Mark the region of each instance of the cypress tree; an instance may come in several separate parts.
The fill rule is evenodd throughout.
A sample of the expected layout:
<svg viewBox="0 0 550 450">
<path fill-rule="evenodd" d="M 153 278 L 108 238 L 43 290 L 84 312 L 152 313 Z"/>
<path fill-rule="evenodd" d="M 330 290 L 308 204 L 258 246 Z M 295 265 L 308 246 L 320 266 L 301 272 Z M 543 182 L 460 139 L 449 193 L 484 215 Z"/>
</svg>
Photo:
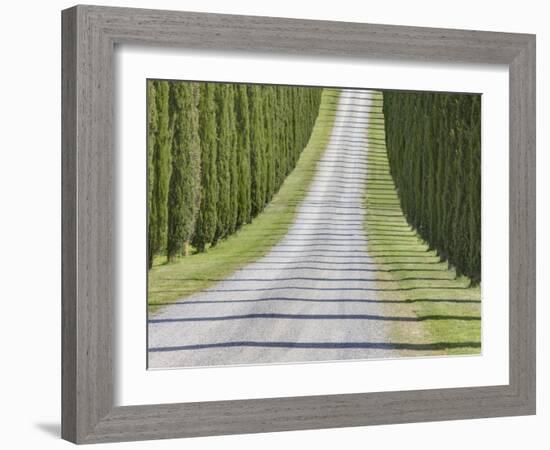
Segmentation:
<svg viewBox="0 0 550 450">
<path fill-rule="evenodd" d="M 216 229 L 217 217 L 218 188 L 217 167 L 217 130 L 215 96 L 216 85 L 210 83 L 201 83 L 200 88 L 199 113 L 199 132 L 201 152 L 201 201 L 195 226 L 195 232 L 191 242 L 198 252 L 204 252 L 207 245 L 213 241 Z"/>
<path fill-rule="evenodd" d="M 155 144 L 157 135 L 158 119 L 156 106 L 155 85 L 153 80 L 147 80 L 147 120 L 148 124 L 147 133 L 147 228 L 148 232 L 147 247 L 147 252 L 148 268 L 151 268 L 153 260 L 153 245 L 152 238 L 154 234 L 151 228 L 151 217 L 152 195 L 154 180 L 154 158 Z"/>
<path fill-rule="evenodd" d="M 215 245 L 219 239 L 223 238 L 229 234 L 230 227 L 231 203 L 230 197 L 231 191 L 231 155 L 233 147 L 234 135 L 231 133 L 229 95 L 229 86 L 226 84 L 217 84 L 215 92 L 216 112 L 217 134 L 217 169 L 218 181 L 217 216 L 216 229 L 212 244 Z"/>
<path fill-rule="evenodd" d="M 429 140 L 425 153 L 426 174 L 423 187 L 423 192 L 424 204 L 423 213 L 426 220 L 423 235 L 429 236 L 433 236 L 435 232 L 435 220 L 436 184 L 437 168 L 436 164 L 437 160 L 437 144 L 435 141 L 433 114 L 429 113 L 433 110 L 436 110 L 436 102 L 439 97 L 430 97 L 425 103 L 423 113 L 423 120 L 425 128 L 424 133 L 425 137 Z M 428 244 L 431 250 L 435 248 L 432 241 Z"/>
<path fill-rule="evenodd" d="M 467 224 L 467 220 L 463 220 L 466 216 L 464 215 L 466 208 L 467 196 L 463 195 L 466 191 L 465 187 L 464 172 L 466 160 L 466 152 L 464 148 L 465 133 L 463 131 L 464 126 L 463 121 L 463 110 L 467 103 L 467 99 L 459 102 L 457 98 L 456 105 L 456 117 L 454 121 L 455 139 L 452 179 L 454 207 L 452 213 L 452 217 L 450 247 L 450 252 L 453 256 L 456 268 L 456 274 L 459 276 L 464 274 L 467 270 L 465 266 L 464 251 L 464 243 L 468 243 L 468 238 L 465 234 L 465 229 Z"/>
<path fill-rule="evenodd" d="M 469 127 L 469 140 L 470 164 L 468 172 L 469 176 L 468 185 L 470 186 L 469 195 L 469 232 L 470 238 L 468 252 L 468 260 L 469 276 L 473 284 L 477 284 L 481 282 L 481 192 L 481 152 L 479 151 L 481 147 L 481 96 L 474 96 L 471 106 Z"/>
<path fill-rule="evenodd" d="M 153 144 L 152 137 L 150 143 L 153 148 L 150 175 L 151 186 L 148 235 L 149 245 L 149 265 L 152 265 L 152 258 L 155 254 L 165 251 L 167 240 L 168 208 L 168 195 L 171 172 L 171 148 L 172 132 L 170 124 L 169 99 L 169 83 L 165 81 L 149 81 L 154 87 L 154 100 L 156 124 L 156 132 Z M 149 105 L 153 108 L 153 101 Z"/>
<path fill-rule="evenodd" d="M 230 185 L 229 206 L 228 229 L 228 234 L 234 233 L 237 227 L 239 204 L 239 180 L 237 146 L 237 126 L 235 108 L 235 91 L 238 86 L 231 84 L 227 84 L 227 111 L 228 117 L 227 128 L 229 159 Z"/>
<path fill-rule="evenodd" d="M 296 158 L 296 138 L 295 123 L 296 115 L 295 105 L 296 107 L 294 96 L 295 98 L 295 88 L 290 86 L 288 94 L 288 108 L 289 122 L 288 126 L 289 148 L 289 158 L 288 165 L 287 174 L 290 173 L 295 164 Z"/>
<path fill-rule="evenodd" d="M 264 163 L 263 172 L 265 176 L 264 185 L 265 183 L 264 200 L 264 205 L 269 202 L 274 192 L 274 177 L 275 171 L 273 155 L 273 143 L 275 134 L 273 128 L 273 110 L 272 93 L 273 87 L 265 85 L 267 86 L 262 86 L 262 92 L 264 105 L 263 110 L 264 139 L 265 143 L 264 150 Z"/>
<path fill-rule="evenodd" d="M 289 173 L 291 169 L 292 165 L 292 129 L 291 98 L 291 87 L 283 87 L 283 118 L 284 152 L 284 176 L 286 177 Z"/>
<path fill-rule="evenodd" d="M 438 186 L 439 192 L 436 205 L 437 209 L 437 252 L 443 259 L 447 259 L 446 248 L 446 226 L 445 224 L 447 207 L 449 200 L 447 193 L 448 180 L 447 173 L 449 166 L 449 158 L 450 154 L 448 144 L 448 137 L 447 133 L 448 127 L 448 96 L 443 95 L 438 118 L 438 127 L 437 131 L 439 142 L 438 154 L 439 158 Z"/>
<path fill-rule="evenodd" d="M 442 205 L 442 209 L 443 213 L 442 217 L 441 236 L 442 236 L 441 245 L 443 252 L 443 258 L 449 262 L 452 260 L 452 254 L 451 245 L 453 237 L 453 232 L 452 228 L 453 220 L 453 210 L 456 206 L 453 194 L 454 183 L 453 174 L 453 170 L 455 143 L 454 134 L 452 131 L 454 123 L 455 105 L 453 99 L 450 95 L 447 95 L 447 109 L 444 121 L 445 125 L 442 131 L 444 135 L 445 161 L 445 176 L 443 180 Z"/>
<path fill-rule="evenodd" d="M 193 234 L 197 210 L 200 202 L 200 148 L 198 126 L 198 86 L 194 83 L 174 83 L 171 88 L 171 104 L 173 124 L 174 129 L 172 147 L 172 173 L 170 179 L 168 206 L 168 232 L 167 253 L 169 261 L 179 254 L 187 255 L 189 242 Z"/>
<path fill-rule="evenodd" d="M 275 165 L 274 166 L 276 189 L 277 192 L 284 179 L 283 166 L 284 150 L 284 144 L 283 139 L 284 137 L 282 111 L 282 91 L 279 87 L 275 92 L 274 96 L 275 98 L 273 114 L 274 116 L 274 149 L 273 149 Z"/>
<path fill-rule="evenodd" d="M 251 221 L 251 184 L 250 161 L 250 121 L 248 99 L 248 90 L 245 84 L 236 86 L 235 106 L 237 137 L 237 145 L 236 143 L 238 182 L 238 203 L 237 226 L 238 227 Z"/>
<path fill-rule="evenodd" d="M 248 88 L 250 116 L 250 141 L 251 145 L 250 150 L 251 188 L 251 212 L 253 218 L 264 208 L 265 190 L 265 175 L 263 172 L 265 167 L 264 160 L 265 149 L 263 117 L 263 105 L 261 87 L 256 85 L 252 85 Z"/>
</svg>

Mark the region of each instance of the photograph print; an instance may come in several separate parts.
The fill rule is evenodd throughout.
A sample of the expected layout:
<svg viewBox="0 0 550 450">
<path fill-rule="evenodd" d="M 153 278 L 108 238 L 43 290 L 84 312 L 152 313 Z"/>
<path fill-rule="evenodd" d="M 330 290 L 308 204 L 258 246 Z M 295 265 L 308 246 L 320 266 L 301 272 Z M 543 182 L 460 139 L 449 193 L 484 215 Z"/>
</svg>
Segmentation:
<svg viewBox="0 0 550 450">
<path fill-rule="evenodd" d="M 149 79 L 147 83 L 147 363 L 149 369 L 292 363 L 481 354 L 481 94 L 425 92 Z"/>
</svg>

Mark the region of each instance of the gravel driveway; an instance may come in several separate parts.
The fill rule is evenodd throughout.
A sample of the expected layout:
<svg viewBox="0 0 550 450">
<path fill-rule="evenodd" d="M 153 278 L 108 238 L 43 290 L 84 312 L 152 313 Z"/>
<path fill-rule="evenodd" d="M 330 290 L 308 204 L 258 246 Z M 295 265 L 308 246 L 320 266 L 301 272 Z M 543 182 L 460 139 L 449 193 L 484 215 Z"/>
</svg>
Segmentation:
<svg viewBox="0 0 550 450">
<path fill-rule="evenodd" d="M 363 194 L 366 171 L 366 130 L 371 93 L 364 91 L 343 91 L 341 95 L 331 138 L 308 194 L 301 205 L 289 233 L 266 256 L 206 290 L 166 307 L 149 319 L 149 368 L 207 366 L 357 359 L 392 356 L 394 351 L 388 341 L 388 321 L 383 320 L 382 306 L 376 301 L 375 268 L 366 250 L 366 238 L 363 226 L 364 215 Z"/>
</svg>

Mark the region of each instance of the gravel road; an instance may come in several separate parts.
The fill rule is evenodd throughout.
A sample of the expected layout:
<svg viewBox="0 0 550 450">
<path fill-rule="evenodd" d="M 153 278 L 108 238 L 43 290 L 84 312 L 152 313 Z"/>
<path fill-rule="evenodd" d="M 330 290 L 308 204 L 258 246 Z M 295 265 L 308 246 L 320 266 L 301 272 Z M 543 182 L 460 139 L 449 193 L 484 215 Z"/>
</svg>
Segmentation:
<svg viewBox="0 0 550 450">
<path fill-rule="evenodd" d="M 371 94 L 367 91 L 342 91 L 332 135 L 308 194 L 299 209 L 294 223 L 289 232 L 266 256 L 206 290 L 166 307 L 149 319 L 149 368 L 254 364 L 391 357 L 394 352 L 388 342 L 388 322 L 383 320 L 384 312 L 376 299 L 374 266 L 366 250 L 366 238 L 363 227 L 364 214 L 363 193 L 366 170 L 366 130 Z"/>
</svg>

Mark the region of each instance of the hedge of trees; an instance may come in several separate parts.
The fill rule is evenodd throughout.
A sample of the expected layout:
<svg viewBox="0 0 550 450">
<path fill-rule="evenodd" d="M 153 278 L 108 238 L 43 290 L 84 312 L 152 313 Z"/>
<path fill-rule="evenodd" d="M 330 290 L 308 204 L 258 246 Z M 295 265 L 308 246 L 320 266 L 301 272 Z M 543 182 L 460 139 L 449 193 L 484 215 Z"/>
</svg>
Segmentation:
<svg viewBox="0 0 550 450">
<path fill-rule="evenodd" d="M 468 275 L 473 285 L 481 282 L 481 99 L 480 95 L 428 93 L 385 92 L 383 96 L 383 108 L 385 123 L 386 144 L 391 173 L 398 191 L 401 206 L 408 221 L 437 254 L 456 268 L 457 275 Z"/>
<path fill-rule="evenodd" d="M 147 146 L 148 182 L 148 259 L 150 268 L 154 255 L 165 254 L 170 260 L 177 256 L 188 254 L 190 244 L 201 253 L 233 233 L 260 213 L 278 190 L 287 175 L 293 170 L 301 152 L 307 144 L 319 111 L 322 89 L 314 88 L 216 83 L 171 82 L 162 80 L 149 80 L 147 86 L 148 116 Z"/>
</svg>

